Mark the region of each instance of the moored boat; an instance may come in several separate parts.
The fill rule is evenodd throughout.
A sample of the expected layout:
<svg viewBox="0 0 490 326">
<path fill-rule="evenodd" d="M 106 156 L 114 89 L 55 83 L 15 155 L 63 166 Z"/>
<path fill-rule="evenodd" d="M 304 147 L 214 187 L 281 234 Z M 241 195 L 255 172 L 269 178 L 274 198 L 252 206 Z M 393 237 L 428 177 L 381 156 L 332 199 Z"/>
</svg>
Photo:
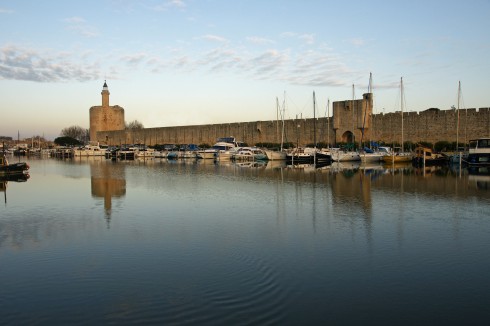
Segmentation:
<svg viewBox="0 0 490 326">
<path fill-rule="evenodd" d="M 483 166 L 490 165 L 490 138 L 480 138 L 478 139 L 470 140 L 469 145 L 469 149 L 468 156 L 466 162 L 471 166 Z"/>
<path fill-rule="evenodd" d="M 82 147 L 73 149 L 73 155 L 76 157 L 97 156 L 105 156 L 108 146 L 100 145 L 87 145 Z"/>
<path fill-rule="evenodd" d="M 295 163 L 308 163 L 310 164 L 314 162 L 314 156 L 310 153 L 306 151 L 305 150 L 305 149 L 301 147 L 297 147 L 287 153 L 286 159 L 288 162 Z"/>
<path fill-rule="evenodd" d="M 412 157 L 412 163 L 417 166 L 430 165 L 439 165 L 446 164 L 448 158 L 444 155 L 439 153 L 434 153 L 431 148 L 426 147 L 422 146 L 417 146 L 414 153 Z"/>
<path fill-rule="evenodd" d="M 361 161 L 361 157 L 359 153 L 360 152 L 354 151 L 341 149 L 337 148 L 334 148 L 330 150 L 331 156 L 332 161 L 338 162 L 355 161 Z"/>
<path fill-rule="evenodd" d="M 268 149 L 264 150 L 269 160 L 286 160 L 287 153 L 284 151 Z"/>
<path fill-rule="evenodd" d="M 20 175 L 26 173 L 29 169 L 29 165 L 25 162 L 14 163 L 10 164 L 7 158 L 4 154 L 0 154 L 0 176 L 5 176 Z"/>
<path fill-rule="evenodd" d="M 269 159 L 268 158 L 264 151 L 258 148 L 254 147 L 243 147 L 239 149 L 230 157 L 234 160 L 241 161 L 266 161 Z"/>
</svg>

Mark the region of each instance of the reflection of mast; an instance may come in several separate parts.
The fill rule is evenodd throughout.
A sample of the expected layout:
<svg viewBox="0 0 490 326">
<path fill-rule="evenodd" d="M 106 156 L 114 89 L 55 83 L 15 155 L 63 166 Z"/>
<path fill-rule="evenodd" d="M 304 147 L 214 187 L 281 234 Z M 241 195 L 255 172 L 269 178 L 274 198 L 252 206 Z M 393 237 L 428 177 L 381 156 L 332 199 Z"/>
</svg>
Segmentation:
<svg viewBox="0 0 490 326">
<path fill-rule="evenodd" d="M 5 205 L 7 204 L 7 194 L 6 196 L 7 189 L 6 191 L 7 185 L 7 181 L 1 181 L 0 184 L 0 191 L 1 189 L 4 193 L 4 197 Z"/>
</svg>

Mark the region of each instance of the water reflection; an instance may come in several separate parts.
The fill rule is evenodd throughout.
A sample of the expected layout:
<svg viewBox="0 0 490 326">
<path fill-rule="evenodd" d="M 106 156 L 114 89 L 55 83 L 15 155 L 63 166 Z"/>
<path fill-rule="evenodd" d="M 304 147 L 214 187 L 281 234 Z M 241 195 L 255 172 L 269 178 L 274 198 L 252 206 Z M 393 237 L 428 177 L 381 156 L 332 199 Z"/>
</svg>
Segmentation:
<svg viewBox="0 0 490 326">
<path fill-rule="evenodd" d="M 7 203 L 7 190 L 8 182 L 25 182 L 29 179 L 30 175 L 27 173 L 22 173 L 24 174 L 6 175 L 0 176 L 0 192 L 4 192 L 4 201 L 6 205 Z"/>
<path fill-rule="evenodd" d="M 253 164 L 187 160 L 141 160 L 118 162 L 96 159 L 69 160 L 39 160 L 31 163 L 32 177 L 26 187 L 11 186 L 9 191 L 15 205 L 0 207 L 0 237 L 2 294 L 5 299 L 2 320 L 9 324 L 34 324 L 40 320 L 50 324 L 139 324 L 151 321 L 156 324 L 239 324 L 246 320 L 253 324 L 361 324 L 369 319 L 383 324 L 399 324 L 401 315 L 427 319 L 427 324 L 437 324 L 441 316 L 454 318 L 488 314 L 484 304 L 489 301 L 490 284 L 482 271 L 489 270 L 488 239 L 488 169 L 452 169 L 448 167 L 413 168 L 409 165 L 399 166 L 350 163 L 336 163 L 329 165 L 286 165 L 284 161 Z M 319 310 L 318 302 L 329 303 Z M 45 301 L 46 293 L 56 293 Z M 418 324 L 412 318 L 407 324 Z"/>
<path fill-rule="evenodd" d="M 474 187 L 479 190 L 486 190 L 486 191 L 490 190 L 490 167 L 470 167 L 468 168 L 469 178 L 469 183 Z"/>
<path fill-rule="evenodd" d="M 123 198 L 126 194 L 125 165 L 114 163 L 111 161 L 94 161 L 96 160 L 90 162 L 91 184 L 91 193 L 94 198 L 103 198 L 104 204 L 105 217 L 107 221 L 107 225 L 109 228 L 112 212 L 112 198 Z"/>
</svg>

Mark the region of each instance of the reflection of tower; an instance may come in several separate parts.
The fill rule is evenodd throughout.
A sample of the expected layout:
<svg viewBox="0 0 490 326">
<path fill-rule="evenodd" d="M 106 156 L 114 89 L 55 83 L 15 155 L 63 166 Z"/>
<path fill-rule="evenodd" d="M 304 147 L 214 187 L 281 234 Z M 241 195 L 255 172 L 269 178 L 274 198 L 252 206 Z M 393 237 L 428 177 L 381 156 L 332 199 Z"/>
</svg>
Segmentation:
<svg viewBox="0 0 490 326">
<path fill-rule="evenodd" d="M 104 203 L 105 215 L 109 227 L 112 211 L 112 197 L 117 198 L 124 197 L 126 193 L 126 183 L 123 165 L 112 164 L 112 162 L 100 161 L 95 161 L 91 163 L 91 192 L 93 197 L 98 198 L 104 198 Z"/>
<path fill-rule="evenodd" d="M 366 174 L 366 169 L 354 168 L 342 168 L 342 170 L 335 174 L 335 178 L 332 179 L 332 193 L 334 202 L 341 204 L 342 205 L 334 205 L 334 207 L 344 207 L 347 201 L 349 204 L 349 209 L 351 214 L 350 218 L 364 218 L 368 228 L 370 227 L 372 212 L 371 185 L 371 179 L 369 174 Z M 345 164 L 343 163 L 334 163 L 337 164 Z M 343 217 L 343 214 L 338 215 Z"/>
</svg>

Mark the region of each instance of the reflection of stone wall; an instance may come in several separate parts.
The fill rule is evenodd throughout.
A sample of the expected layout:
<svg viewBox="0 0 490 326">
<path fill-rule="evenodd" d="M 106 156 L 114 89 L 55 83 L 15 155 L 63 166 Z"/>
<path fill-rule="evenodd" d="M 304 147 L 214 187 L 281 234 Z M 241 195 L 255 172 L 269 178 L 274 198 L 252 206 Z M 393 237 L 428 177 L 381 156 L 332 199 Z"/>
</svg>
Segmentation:
<svg viewBox="0 0 490 326">
<path fill-rule="evenodd" d="M 126 183 L 124 171 L 124 166 L 114 165 L 103 162 L 93 162 L 90 167 L 91 169 L 91 193 L 93 197 L 102 198 L 104 199 L 104 208 L 109 215 L 112 208 L 112 198 L 124 197 L 126 193 Z"/>
</svg>

